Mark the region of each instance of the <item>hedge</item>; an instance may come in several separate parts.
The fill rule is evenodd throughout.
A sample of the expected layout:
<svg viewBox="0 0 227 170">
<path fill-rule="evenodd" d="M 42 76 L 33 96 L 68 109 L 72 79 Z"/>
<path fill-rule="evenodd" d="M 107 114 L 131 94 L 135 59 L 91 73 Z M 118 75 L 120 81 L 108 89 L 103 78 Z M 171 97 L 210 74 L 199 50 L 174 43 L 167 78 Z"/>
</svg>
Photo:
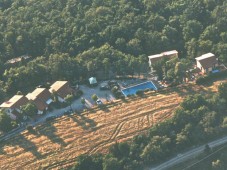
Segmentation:
<svg viewBox="0 0 227 170">
<path fill-rule="evenodd" d="M 202 77 L 200 77 L 196 80 L 196 84 L 201 85 L 207 84 L 216 80 L 220 78 L 224 78 L 227 77 L 227 70 L 224 71 L 216 73 L 211 73 L 213 74 L 206 75 Z"/>
</svg>

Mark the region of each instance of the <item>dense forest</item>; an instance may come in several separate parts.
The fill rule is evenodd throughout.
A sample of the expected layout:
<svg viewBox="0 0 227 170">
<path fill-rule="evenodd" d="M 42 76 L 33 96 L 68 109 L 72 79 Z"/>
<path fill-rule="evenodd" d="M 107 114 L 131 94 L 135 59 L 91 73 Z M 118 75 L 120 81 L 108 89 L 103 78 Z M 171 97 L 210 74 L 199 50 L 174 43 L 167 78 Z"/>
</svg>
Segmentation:
<svg viewBox="0 0 227 170">
<path fill-rule="evenodd" d="M 0 97 L 2 102 L 6 96 L 12 95 L 19 91 L 26 93 L 37 85 L 62 79 L 66 79 L 72 82 L 81 81 L 92 75 L 96 74 L 97 71 L 102 71 L 105 75 L 110 69 L 117 75 L 133 75 L 135 71 L 138 73 L 146 71 L 147 65 L 147 56 L 165 51 L 174 49 L 178 50 L 180 58 L 185 58 L 193 60 L 197 56 L 207 52 L 212 52 L 218 56 L 221 61 L 227 61 L 227 34 L 226 30 L 227 26 L 227 4 L 225 0 L 145 0 L 131 1 L 121 0 L 117 1 L 109 0 L 41 0 L 37 1 L 33 0 L 0 0 L 0 76 L 1 84 Z M 28 62 L 22 60 L 19 64 L 13 65 L 4 65 L 8 60 L 23 55 L 32 56 L 32 60 Z"/>
</svg>

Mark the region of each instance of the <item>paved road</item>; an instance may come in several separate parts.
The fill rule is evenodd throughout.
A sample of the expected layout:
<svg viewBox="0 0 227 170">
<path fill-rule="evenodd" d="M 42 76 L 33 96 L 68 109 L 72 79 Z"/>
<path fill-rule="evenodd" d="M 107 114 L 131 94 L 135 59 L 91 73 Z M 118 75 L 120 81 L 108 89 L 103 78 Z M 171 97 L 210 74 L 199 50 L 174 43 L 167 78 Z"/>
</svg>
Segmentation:
<svg viewBox="0 0 227 170">
<path fill-rule="evenodd" d="M 151 170 L 163 170 L 168 169 L 168 168 L 180 163 L 181 162 L 185 161 L 190 158 L 194 157 L 203 152 L 205 147 L 203 146 L 205 145 L 198 147 L 191 150 L 182 154 L 177 154 L 179 155 L 155 167 L 148 169 Z M 208 144 L 211 148 L 227 143 L 227 136 L 225 137 L 224 137 L 209 143 Z"/>
</svg>

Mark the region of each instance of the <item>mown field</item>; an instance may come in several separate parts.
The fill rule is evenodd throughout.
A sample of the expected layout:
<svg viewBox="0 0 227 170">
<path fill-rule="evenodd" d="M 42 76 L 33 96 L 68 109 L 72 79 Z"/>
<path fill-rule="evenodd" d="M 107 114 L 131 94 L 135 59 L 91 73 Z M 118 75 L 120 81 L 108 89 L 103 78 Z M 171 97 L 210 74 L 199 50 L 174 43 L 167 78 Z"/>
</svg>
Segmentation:
<svg viewBox="0 0 227 170">
<path fill-rule="evenodd" d="M 86 153 L 91 154 L 99 152 L 106 153 L 110 145 L 114 144 L 117 140 L 119 142 L 128 140 L 137 134 L 144 133 L 155 124 L 169 118 L 173 115 L 173 111 L 177 108 L 185 96 L 194 93 L 201 93 L 209 91 L 211 92 L 216 90 L 215 86 L 208 88 L 203 88 L 199 86 L 192 85 L 188 85 L 157 93 L 149 92 L 143 97 L 138 97 L 122 100 L 116 100 L 115 102 L 106 104 L 103 108 L 94 108 L 80 114 L 77 113 L 72 115 L 62 117 L 50 122 L 37 126 L 33 132 L 24 131 L 23 133 L 19 134 L 5 142 L 0 144 L 0 169 L 59 169 L 73 164 L 78 155 Z"/>
</svg>

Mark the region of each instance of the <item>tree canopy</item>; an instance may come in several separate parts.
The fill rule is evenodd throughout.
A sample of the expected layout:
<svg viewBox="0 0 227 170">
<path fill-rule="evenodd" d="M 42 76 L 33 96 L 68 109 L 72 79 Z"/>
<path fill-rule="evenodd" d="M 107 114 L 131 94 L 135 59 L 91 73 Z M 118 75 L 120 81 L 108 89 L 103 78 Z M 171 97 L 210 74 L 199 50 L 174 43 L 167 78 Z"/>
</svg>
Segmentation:
<svg viewBox="0 0 227 170">
<path fill-rule="evenodd" d="M 135 2 L 121 0 L 117 2 L 112 0 L 101 1 L 97 0 L 93 1 L 89 0 L 84 1 L 80 0 L 75 1 L 69 0 L 64 1 L 60 0 L 52 0 L 48 1 L 44 0 L 37 1 L 33 0 L 28 1 L 24 0 L 0 0 L 0 63 L 1 67 L 0 72 L 0 78 L 4 83 L 3 89 L 8 93 L 13 94 L 18 91 L 26 92 L 43 82 L 50 81 L 54 81 L 58 79 L 83 80 L 93 75 L 98 71 L 102 71 L 106 78 L 108 75 L 108 68 L 118 75 L 132 75 L 146 71 L 147 65 L 147 56 L 165 51 L 176 49 L 179 53 L 179 57 L 191 59 L 194 63 L 194 58 L 206 52 L 212 52 L 218 56 L 220 60 L 226 62 L 227 40 L 226 28 L 227 18 L 224 14 L 227 4 L 224 0 L 214 1 L 203 1 L 197 0 L 192 2 L 188 0 L 175 0 L 171 1 L 165 0 L 158 1 L 144 0 L 139 0 Z M 6 61 L 22 55 L 26 55 L 31 56 L 32 61 L 28 62 L 22 61 L 15 66 L 5 65 Z M 177 73 L 177 79 L 181 81 L 184 68 L 179 62 L 174 72 L 173 68 L 166 72 L 166 77 L 171 77 Z"/>
</svg>

